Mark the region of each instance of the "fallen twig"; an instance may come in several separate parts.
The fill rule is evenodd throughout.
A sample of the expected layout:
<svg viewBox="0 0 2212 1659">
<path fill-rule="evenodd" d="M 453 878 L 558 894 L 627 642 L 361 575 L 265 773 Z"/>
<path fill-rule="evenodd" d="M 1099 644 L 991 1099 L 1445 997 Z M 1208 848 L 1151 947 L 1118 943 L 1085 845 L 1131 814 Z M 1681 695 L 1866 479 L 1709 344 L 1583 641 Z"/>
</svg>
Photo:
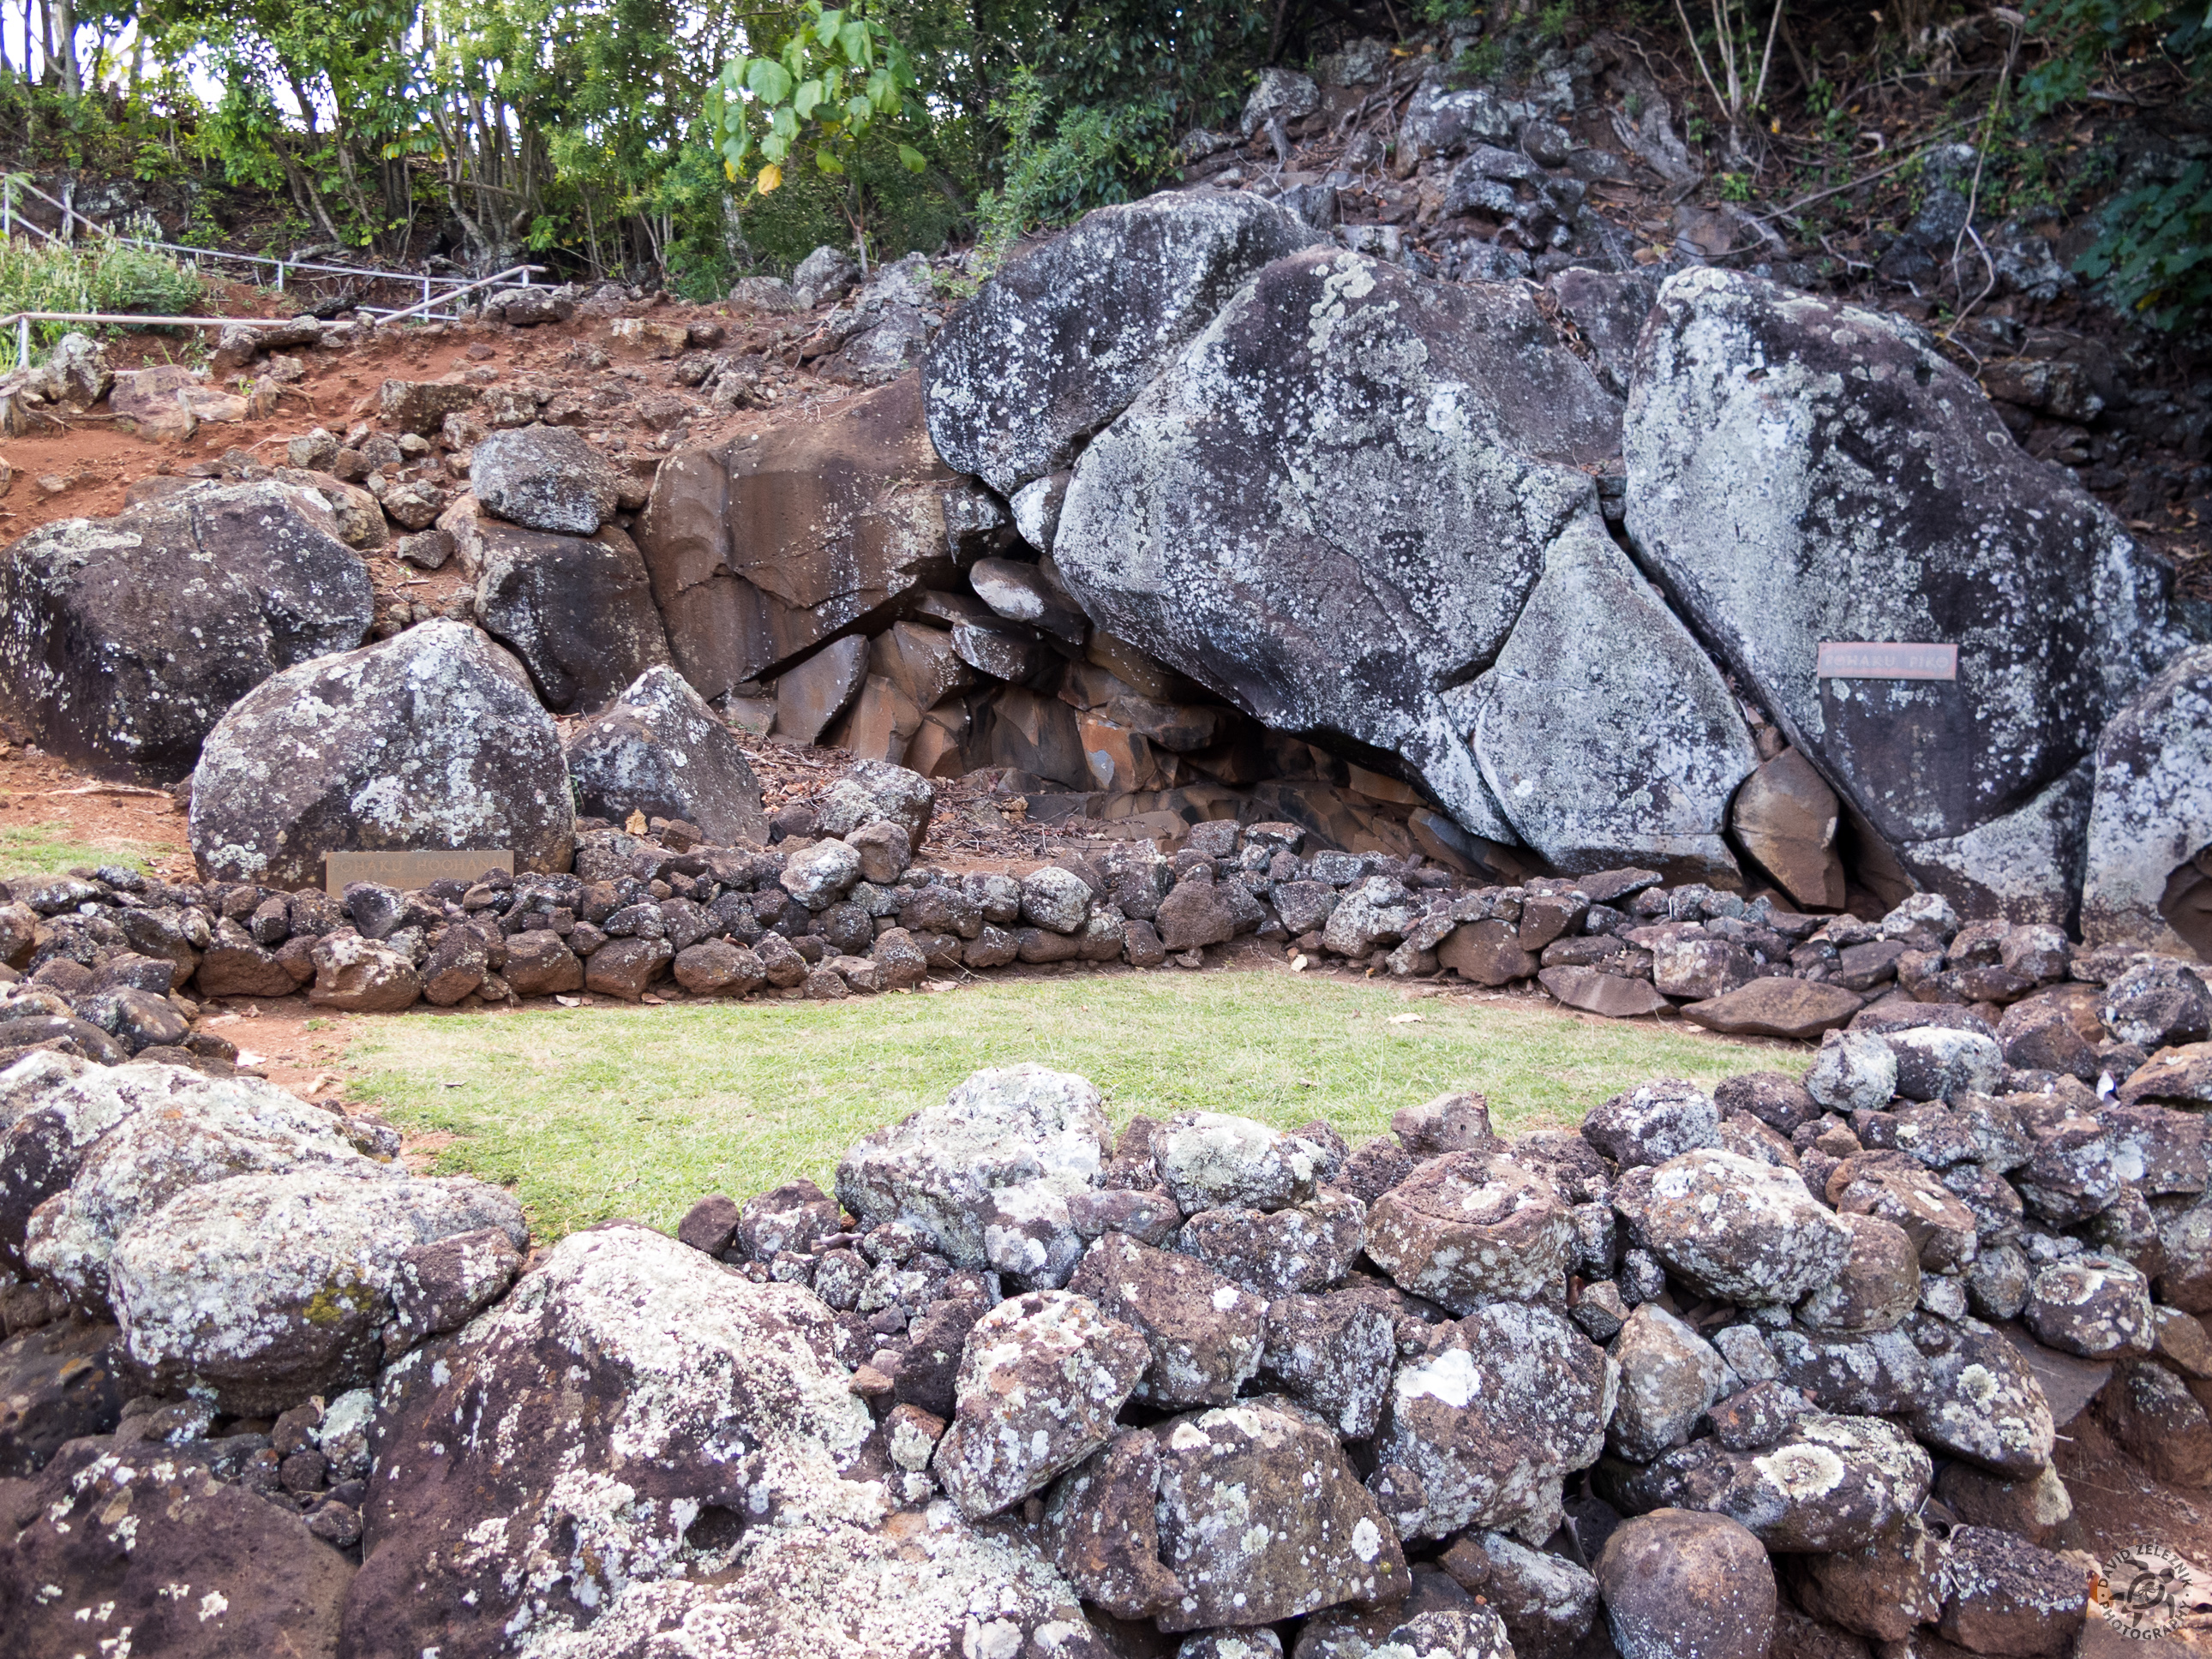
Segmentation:
<svg viewBox="0 0 2212 1659">
<path fill-rule="evenodd" d="M 120 784 L 96 783 L 65 789 L 36 792 L 41 797 L 64 797 L 108 794 L 171 799 L 173 796 L 166 790 Z"/>
</svg>

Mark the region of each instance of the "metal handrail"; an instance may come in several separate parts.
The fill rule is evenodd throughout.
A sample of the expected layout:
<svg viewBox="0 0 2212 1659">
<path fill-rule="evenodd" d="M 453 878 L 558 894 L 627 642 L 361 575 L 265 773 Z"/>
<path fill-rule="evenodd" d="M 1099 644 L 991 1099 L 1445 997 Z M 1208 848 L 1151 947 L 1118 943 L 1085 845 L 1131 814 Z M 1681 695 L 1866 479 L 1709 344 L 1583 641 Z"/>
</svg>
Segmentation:
<svg viewBox="0 0 2212 1659">
<path fill-rule="evenodd" d="M 168 243 L 159 240 L 126 235 L 94 221 L 18 175 L 8 175 L 0 194 L 0 236 L 10 235 L 18 224 L 50 243 L 64 240 L 72 221 L 109 240 L 126 245 L 190 255 L 195 258 L 216 258 L 274 268 L 277 291 L 284 292 L 287 272 L 352 276 L 422 284 L 425 306 L 453 295 L 431 295 L 432 284 L 442 284 L 457 292 L 481 285 L 484 280 L 285 259 Z M 14 212 L 13 193 L 19 187 L 64 214 L 63 237 L 59 237 Z M 533 265 L 513 268 L 528 272 L 544 272 L 545 267 Z M 521 285 L 529 285 L 527 274 Z"/>
<path fill-rule="evenodd" d="M 434 305 L 447 303 L 476 289 L 505 282 L 519 274 L 522 279 L 517 286 L 529 288 L 531 273 L 545 271 L 546 268 L 532 264 L 522 264 L 469 283 L 432 299 L 428 297 L 419 305 L 388 313 L 378 319 L 376 325 L 380 326 L 412 316 Z"/>
</svg>

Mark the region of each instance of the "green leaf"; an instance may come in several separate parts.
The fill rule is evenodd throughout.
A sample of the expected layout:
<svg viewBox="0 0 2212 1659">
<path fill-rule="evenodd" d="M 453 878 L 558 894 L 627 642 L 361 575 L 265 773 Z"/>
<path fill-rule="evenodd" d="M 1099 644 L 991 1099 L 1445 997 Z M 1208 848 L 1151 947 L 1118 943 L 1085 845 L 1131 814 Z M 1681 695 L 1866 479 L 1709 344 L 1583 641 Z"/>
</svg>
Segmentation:
<svg viewBox="0 0 2212 1659">
<path fill-rule="evenodd" d="M 781 105 L 775 110 L 770 121 L 771 133 L 773 137 L 782 140 L 787 147 L 790 141 L 796 137 L 799 124 L 797 115 L 789 105 Z"/>
<path fill-rule="evenodd" d="M 900 161 L 910 173 L 920 174 L 927 170 L 927 164 L 926 157 L 918 150 L 908 145 L 901 143 L 897 147 Z"/>
<path fill-rule="evenodd" d="M 809 80 L 799 84 L 793 92 L 792 102 L 796 115 L 802 121 L 811 117 L 817 106 L 824 101 L 825 93 L 823 84 L 819 80 Z"/>
<path fill-rule="evenodd" d="M 791 139 L 786 135 L 772 132 L 762 140 L 760 147 L 762 155 L 772 164 L 780 164 L 788 155 L 791 146 Z"/>
<path fill-rule="evenodd" d="M 789 95 L 796 81 L 781 64 L 768 59 L 754 59 L 748 67 L 746 82 L 748 89 L 767 104 L 779 104 Z"/>
<path fill-rule="evenodd" d="M 857 129 L 865 127 L 872 112 L 872 106 L 865 94 L 856 94 L 848 98 L 845 106 L 847 118 Z"/>
<path fill-rule="evenodd" d="M 817 151 L 817 161 L 820 171 L 826 174 L 842 175 L 846 170 L 842 163 L 832 152 L 829 147 L 825 146 Z"/>
<path fill-rule="evenodd" d="M 843 9 L 824 11 L 813 27 L 813 32 L 819 44 L 825 48 L 831 46 L 838 39 L 844 20 Z"/>
<path fill-rule="evenodd" d="M 838 45 L 848 62 L 856 66 L 866 67 L 872 59 L 872 35 L 865 22 L 856 21 L 845 25 L 838 34 Z"/>
</svg>

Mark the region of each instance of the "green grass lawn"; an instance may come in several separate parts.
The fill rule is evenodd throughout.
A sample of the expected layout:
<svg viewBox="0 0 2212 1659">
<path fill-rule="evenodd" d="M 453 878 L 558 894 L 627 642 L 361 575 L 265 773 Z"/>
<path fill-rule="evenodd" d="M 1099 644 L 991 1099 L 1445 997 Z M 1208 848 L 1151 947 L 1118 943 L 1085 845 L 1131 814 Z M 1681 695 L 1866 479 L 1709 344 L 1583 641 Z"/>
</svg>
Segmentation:
<svg viewBox="0 0 2212 1659">
<path fill-rule="evenodd" d="M 770 1002 L 417 1016 L 362 1022 L 348 1059 L 368 1073 L 350 1091 L 416 1135 L 450 1134 L 435 1166 L 513 1186 L 547 1237 L 619 1215 L 670 1229 L 693 1201 L 711 1191 L 743 1198 L 803 1174 L 830 1188 L 837 1158 L 862 1133 L 936 1101 L 975 1069 L 1031 1060 L 1085 1075 L 1104 1092 L 1117 1126 L 1133 1114 L 1205 1109 L 1243 1114 L 1288 1127 L 1322 1116 L 1352 1140 L 1386 1129 L 1392 1111 L 1451 1089 L 1480 1090 L 1502 1130 L 1572 1122 L 1613 1092 L 1658 1076 L 1705 1079 L 1804 1063 L 1777 1048 L 1729 1042 L 1671 1024 L 1581 1022 L 1538 1003 L 1406 1000 L 1395 988 L 1263 972 L 1218 971 L 1003 981 L 936 994 L 892 995 L 836 1003 Z"/>
<path fill-rule="evenodd" d="M 118 840 L 94 842 L 81 840 L 67 823 L 44 823 L 25 826 L 0 828 L 0 881 L 23 876 L 59 873 L 77 866 L 97 867 L 106 865 L 121 865 L 143 871 L 150 849 L 142 843 Z"/>
</svg>

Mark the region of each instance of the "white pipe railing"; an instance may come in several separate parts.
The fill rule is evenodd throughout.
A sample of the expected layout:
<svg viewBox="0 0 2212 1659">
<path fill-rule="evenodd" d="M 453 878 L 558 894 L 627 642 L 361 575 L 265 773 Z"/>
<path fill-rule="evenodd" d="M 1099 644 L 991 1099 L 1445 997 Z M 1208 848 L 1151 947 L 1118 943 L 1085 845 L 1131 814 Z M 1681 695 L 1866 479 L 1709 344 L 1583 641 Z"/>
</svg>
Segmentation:
<svg viewBox="0 0 2212 1659">
<path fill-rule="evenodd" d="M 428 296 L 418 305 L 382 315 L 375 325 L 380 327 L 426 311 L 430 306 L 447 303 L 474 289 L 507 282 L 519 276 L 521 280 L 514 286 L 529 287 L 531 274 L 544 271 L 546 268 L 531 264 L 522 264 L 473 282 L 433 298 Z"/>
<path fill-rule="evenodd" d="M 274 269 L 276 291 L 284 292 L 287 273 L 338 276 L 422 284 L 426 304 L 492 280 L 431 275 L 386 269 L 355 267 L 190 246 L 118 233 L 76 211 L 70 204 L 56 199 L 19 175 L 8 175 L 0 188 L 0 236 L 12 235 L 17 229 L 27 230 L 50 243 L 72 240 L 71 228 L 76 225 L 122 244 L 190 256 L 195 259 L 220 259 Z M 14 195 L 18 188 L 49 204 L 63 216 L 61 234 L 48 232 L 15 210 Z M 450 292 L 433 296 L 433 285 L 444 285 Z M 546 268 L 532 265 L 514 269 L 541 272 Z"/>
</svg>

